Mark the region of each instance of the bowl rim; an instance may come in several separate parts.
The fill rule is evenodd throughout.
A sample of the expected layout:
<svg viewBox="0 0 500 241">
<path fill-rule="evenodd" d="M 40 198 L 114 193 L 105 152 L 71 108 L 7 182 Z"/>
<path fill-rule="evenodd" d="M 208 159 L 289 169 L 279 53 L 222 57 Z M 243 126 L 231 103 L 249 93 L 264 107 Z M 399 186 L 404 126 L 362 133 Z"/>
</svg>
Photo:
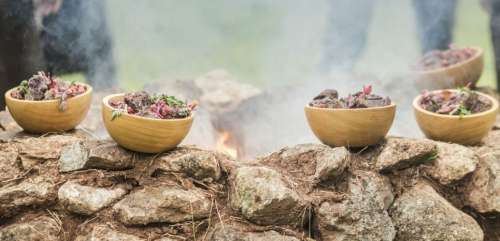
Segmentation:
<svg viewBox="0 0 500 241">
<path fill-rule="evenodd" d="M 154 121 L 159 122 L 182 122 L 192 120 L 194 117 L 195 111 L 191 111 L 191 115 L 190 116 L 185 118 L 169 119 L 162 119 L 152 118 L 135 115 L 124 113 L 122 115 L 132 118 L 142 120 Z M 116 97 L 123 96 L 126 94 L 124 93 L 119 93 L 115 94 L 111 94 L 106 96 L 102 99 L 102 103 L 105 107 L 110 109 L 113 110 L 114 108 L 109 104 L 109 100 L 112 98 Z"/>
<path fill-rule="evenodd" d="M 10 89 L 4 94 L 5 99 L 13 102 L 26 103 L 40 103 L 38 104 L 46 103 L 44 104 L 59 102 L 59 100 L 58 99 L 46 100 L 27 100 L 17 99 L 11 96 L 12 91 L 19 87 L 15 87 Z M 94 91 L 91 85 L 85 83 L 79 82 L 75 82 L 77 83 L 86 86 L 86 91 L 83 93 L 79 95 L 69 98 L 68 100 L 70 99 L 75 100 L 81 98 L 90 94 Z"/>
<path fill-rule="evenodd" d="M 395 108 L 397 107 L 396 103 L 395 103 L 391 101 L 391 104 L 384 106 L 377 107 L 359 108 L 325 108 L 315 107 L 307 105 L 306 104 L 305 109 L 309 109 L 317 111 L 334 112 L 362 112 L 370 110 L 382 110 Z"/>
<path fill-rule="evenodd" d="M 449 70 L 449 69 L 460 68 L 469 63 L 477 59 L 482 57 L 484 54 L 484 49 L 480 47 L 476 47 L 475 46 L 471 47 L 467 47 L 470 48 L 477 50 L 476 51 L 475 55 L 465 61 L 448 66 L 435 69 L 427 70 L 416 70 L 414 71 L 420 74 L 428 74 L 437 73 Z M 421 59 L 420 57 L 419 61 Z"/>
<path fill-rule="evenodd" d="M 477 93 L 482 96 L 487 98 L 491 101 L 492 105 L 492 107 L 486 111 L 469 115 L 460 116 L 454 115 L 449 115 L 439 114 L 423 109 L 420 105 L 420 101 L 422 97 L 422 94 L 420 94 L 414 98 L 413 103 L 413 105 L 414 109 L 420 112 L 430 116 L 434 116 L 439 118 L 456 119 L 467 119 L 476 118 L 488 115 L 492 113 L 493 112 L 498 112 L 499 104 L 499 102 L 493 97 L 484 93 L 478 91 L 474 91 Z M 429 91 L 431 92 L 435 92 L 442 91 L 446 90 L 454 92 L 455 92 L 459 91 L 455 89 L 441 89 L 437 90 Z"/>
</svg>

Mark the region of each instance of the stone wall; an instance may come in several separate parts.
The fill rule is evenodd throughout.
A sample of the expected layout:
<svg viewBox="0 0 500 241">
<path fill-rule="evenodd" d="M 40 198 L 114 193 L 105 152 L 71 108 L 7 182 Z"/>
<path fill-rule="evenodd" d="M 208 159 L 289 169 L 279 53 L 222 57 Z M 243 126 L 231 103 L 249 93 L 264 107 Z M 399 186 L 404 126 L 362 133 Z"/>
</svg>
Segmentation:
<svg viewBox="0 0 500 241">
<path fill-rule="evenodd" d="M 292 241 L 307 240 L 382 240 L 500 240 L 500 130 L 493 130 L 481 146 L 469 147 L 426 140 L 390 137 L 378 146 L 357 150 L 329 147 L 317 144 L 303 144 L 286 148 L 253 161 L 236 161 L 225 155 L 191 146 L 183 146 L 171 152 L 155 155 L 146 155 L 126 151 L 110 141 L 96 140 L 84 130 L 78 130 L 71 133 L 30 136 L 21 132 L 5 112 L 0 114 L 0 240 L 76 240 L 80 241 L 143 240 L 257 241 L 274 240 Z"/>
</svg>

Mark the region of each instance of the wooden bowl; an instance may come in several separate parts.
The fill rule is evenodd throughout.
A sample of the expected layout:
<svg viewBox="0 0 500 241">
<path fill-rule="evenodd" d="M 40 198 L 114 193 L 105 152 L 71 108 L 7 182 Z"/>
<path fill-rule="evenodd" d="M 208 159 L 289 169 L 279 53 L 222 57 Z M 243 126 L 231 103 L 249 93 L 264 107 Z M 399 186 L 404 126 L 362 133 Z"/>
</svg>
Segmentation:
<svg viewBox="0 0 500 241">
<path fill-rule="evenodd" d="M 93 90 L 91 86 L 85 84 L 81 84 L 86 86 L 87 89 L 85 93 L 68 99 L 67 102 L 67 109 L 64 111 L 60 111 L 59 108 L 60 100 L 45 100 L 41 101 L 21 100 L 13 98 L 10 94 L 16 89 L 14 88 L 5 93 L 5 99 L 8 110 L 17 124 L 23 128 L 27 132 L 40 134 L 43 133 L 68 131 L 75 128 L 85 117 L 91 105 L 92 95 Z"/>
<path fill-rule="evenodd" d="M 465 116 L 456 116 L 437 114 L 423 109 L 420 105 L 422 94 L 416 97 L 413 102 L 414 111 L 417 122 L 420 128 L 427 138 L 439 141 L 450 142 L 466 145 L 472 145 L 480 143 L 492 128 L 496 120 L 499 104 L 497 100 L 485 94 L 477 92 L 479 94 L 488 98 L 492 104 L 492 108 L 484 112 L 474 114 Z M 449 90 L 453 92 L 457 90 Z"/>
<path fill-rule="evenodd" d="M 444 89 L 451 89 L 466 86 L 469 82 L 472 84 L 476 84 L 480 77 L 483 71 L 484 61 L 484 53 L 483 49 L 474 46 L 475 51 L 475 55 L 463 62 L 459 63 L 443 68 L 421 71 L 416 71 L 416 85 L 421 89 L 433 90 Z"/>
<path fill-rule="evenodd" d="M 313 132 L 320 141 L 325 144 L 331 146 L 363 147 L 373 145 L 383 140 L 391 126 L 395 116 L 396 106 L 394 103 L 389 106 L 358 109 L 337 109 L 321 108 L 306 106 L 305 112 L 309 125 Z"/>
<path fill-rule="evenodd" d="M 124 93 L 106 96 L 103 100 L 102 105 L 102 115 L 106 129 L 112 138 L 120 145 L 129 150 L 146 153 L 158 153 L 174 149 L 178 145 L 179 145 L 188 133 L 191 127 L 193 120 L 193 116 L 182 119 L 156 119 L 143 117 L 124 113 L 112 121 L 112 115 L 113 109 L 109 104 L 110 99 L 123 99 Z"/>
</svg>

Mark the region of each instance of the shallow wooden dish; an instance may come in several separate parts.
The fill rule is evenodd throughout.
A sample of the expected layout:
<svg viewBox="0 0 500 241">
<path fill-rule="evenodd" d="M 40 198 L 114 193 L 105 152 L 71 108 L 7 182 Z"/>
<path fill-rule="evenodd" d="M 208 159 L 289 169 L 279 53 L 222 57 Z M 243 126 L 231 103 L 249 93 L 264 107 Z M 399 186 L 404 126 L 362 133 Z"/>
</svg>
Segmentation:
<svg viewBox="0 0 500 241">
<path fill-rule="evenodd" d="M 67 108 L 64 112 L 59 110 L 59 100 L 50 100 L 38 101 L 22 100 L 16 99 L 11 96 L 11 92 L 16 89 L 14 88 L 5 93 L 5 99 L 8 110 L 17 124 L 23 128 L 26 132 L 35 133 L 61 132 L 73 129 L 84 119 L 91 105 L 92 95 L 93 90 L 91 86 L 85 84 L 81 84 L 86 86 L 87 90 L 85 93 L 68 99 L 67 102 Z"/>
<path fill-rule="evenodd" d="M 319 140 L 326 145 L 333 146 L 361 147 L 373 145 L 383 140 L 391 126 L 395 116 L 396 106 L 394 103 L 389 106 L 359 109 L 334 109 L 320 108 L 305 106 L 305 112 L 310 128 Z"/>
<path fill-rule="evenodd" d="M 484 61 L 484 52 L 482 48 L 474 47 L 476 51 L 475 55 L 469 59 L 461 63 L 442 68 L 424 71 L 416 71 L 416 85 L 421 89 L 433 90 L 454 88 L 466 86 L 469 83 L 476 84 L 480 77 L 483 71 Z"/>
<path fill-rule="evenodd" d="M 420 103 L 422 96 L 420 95 L 415 98 L 413 102 L 414 111 L 417 122 L 420 128 L 427 138 L 440 141 L 456 143 L 466 145 L 472 145 L 480 143 L 492 128 L 496 120 L 499 104 L 497 100 L 485 94 L 478 92 L 479 94 L 488 98 L 492 103 L 492 108 L 487 111 L 471 115 L 463 116 L 454 116 L 438 114 L 425 110 L 420 105 Z M 457 90 L 449 90 L 453 92 Z"/>
<path fill-rule="evenodd" d="M 181 143 L 190 130 L 193 120 L 193 116 L 182 119 L 172 119 L 166 120 L 149 118 L 132 115 L 125 113 L 118 117 L 112 120 L 112 115 L 113 109 L 109 104 L 109 100 L 123 98 L 123 94 L 115 94 L 104 97 L 102 104 L 102 115 L 106 129 L 112 138 L 120 145 L 130 150 L 145 153 L 158 153 L 174 149 L 177 145 Z"/>
</svg>

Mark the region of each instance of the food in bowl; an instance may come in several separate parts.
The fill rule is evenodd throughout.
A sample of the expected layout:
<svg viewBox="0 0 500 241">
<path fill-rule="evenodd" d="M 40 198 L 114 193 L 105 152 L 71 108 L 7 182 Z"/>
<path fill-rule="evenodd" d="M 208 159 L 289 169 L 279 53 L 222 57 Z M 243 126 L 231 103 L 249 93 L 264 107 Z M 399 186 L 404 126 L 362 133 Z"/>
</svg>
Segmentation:
<svg viewBox="0 0 500 241">
<path fill-rule="evenodd" d="M 383 97 L 372 93 L 372 86 L 366 86 L 360 91 L 339 99 L 337 91 L 333 90 L 326 90 L 322 92 L 311 101 L 304 109 L 308 123 L 313 133 L 320 141 L 326 145 L 333 146 L 362 147 L 374 145 L 381 142 L 388 132 L 394 120 L 396 109 L 396 105 L 391 101 L 389 97 Z"/>
<path fill-rule="evenodd" d="M 102 114 L 105 127 L 109 134 L 118 144 L 127 149 L 134 151 L 146 153 L 158 153 L 171 150 L 175 148 L 179 145 L 189 132 L 194 118 L 194 111 L 196 107 L 196 102 L 188 103 L 173 96 L 165 95 L 151 95 L 144 91 L 122 94 L 124 93 L 109 95 L 102 100 Z"/>
<path fill-rule="evenodd" d="M 352 109 L 363 108 L 378 107 L 387 106 L 391 104 L 391 99 L 388 97 L 383 97 L 379 95 L 372 94 L 372 85 L 364 86 L 363 89 L 353 94 L 349 94 L 347 97 L 343 97 L 339 99 L 337 90 L 331 89 L 327 89 L 323 91 L 312 100 L 308 105 L 312 107 L 322 108 L 345 109 Z"/>
<path fill-rule="evenodd" d="M 175 119 L 186 118 L 190 116 L 192 111 L 196 108 L 197 104 L 196 102 L 188 103 L 185 101 L 180 100 L 174 96 L 170 96 L 165 94 L 155 95 L 151 95 L 143 90 L 138 92 L 125 93 L 123 99 L 112 99 L 109 101 L 109 105 L 114 108 L 113 115 L 113 119 L 121 115 L 121 113 L 126 113 L 149 118 L 160 119 Z"/>
<path fill-rule="evenodd" d="M 427 53 L 418 61 L 416 68 L 418 70 L 433 70 L 441 68 L 444 68 L 461 63 L 472 58 L 476 54 L 477 50 L 473 48 L 467 47 L 463 48 L 459 48 L 454 46 L 450 46 L 450 49 L 444 50 L 434 50 Z"/>
<path fill-rule="evenodd" d="M 424 91 L 420 100 L 420 106 L 425 110 L 439 114 L 464 116 L 483 112 L 492 108 L 492 102 L 488 98 L 466 87 L 460 88 L 455 91 L 449 90 L 433 91 L 435 92 Z"/>
<path fill-rule="evenodd" d="M 450 89 L 437 90 L 430 92 L 425 92 L 414 99 L 413 104 L 415 116 L 417 122 L 420 128 L 427 138 L 438 141 L 449 142 L 465 145 L 477 145 L 486 136 L 495 124 L 499 105 L 496 99 L 483 93 L 472 91 L 466 88 Z"/>
<path fill-rule="evenodd" d="M 22 81 L 18 87 L 11 91 L 11 97 L 21 100 L 39 101 L 50 100 L 60 100 L 59 110 L 64 112 L 67 108 L 67 99 L 86 93 L 87 89 L 85 85 L 74 82 L 63 81 L 53 77 L 53 76 L 42 71 L 40 71 L 27 80 Z"/>
</svg>

